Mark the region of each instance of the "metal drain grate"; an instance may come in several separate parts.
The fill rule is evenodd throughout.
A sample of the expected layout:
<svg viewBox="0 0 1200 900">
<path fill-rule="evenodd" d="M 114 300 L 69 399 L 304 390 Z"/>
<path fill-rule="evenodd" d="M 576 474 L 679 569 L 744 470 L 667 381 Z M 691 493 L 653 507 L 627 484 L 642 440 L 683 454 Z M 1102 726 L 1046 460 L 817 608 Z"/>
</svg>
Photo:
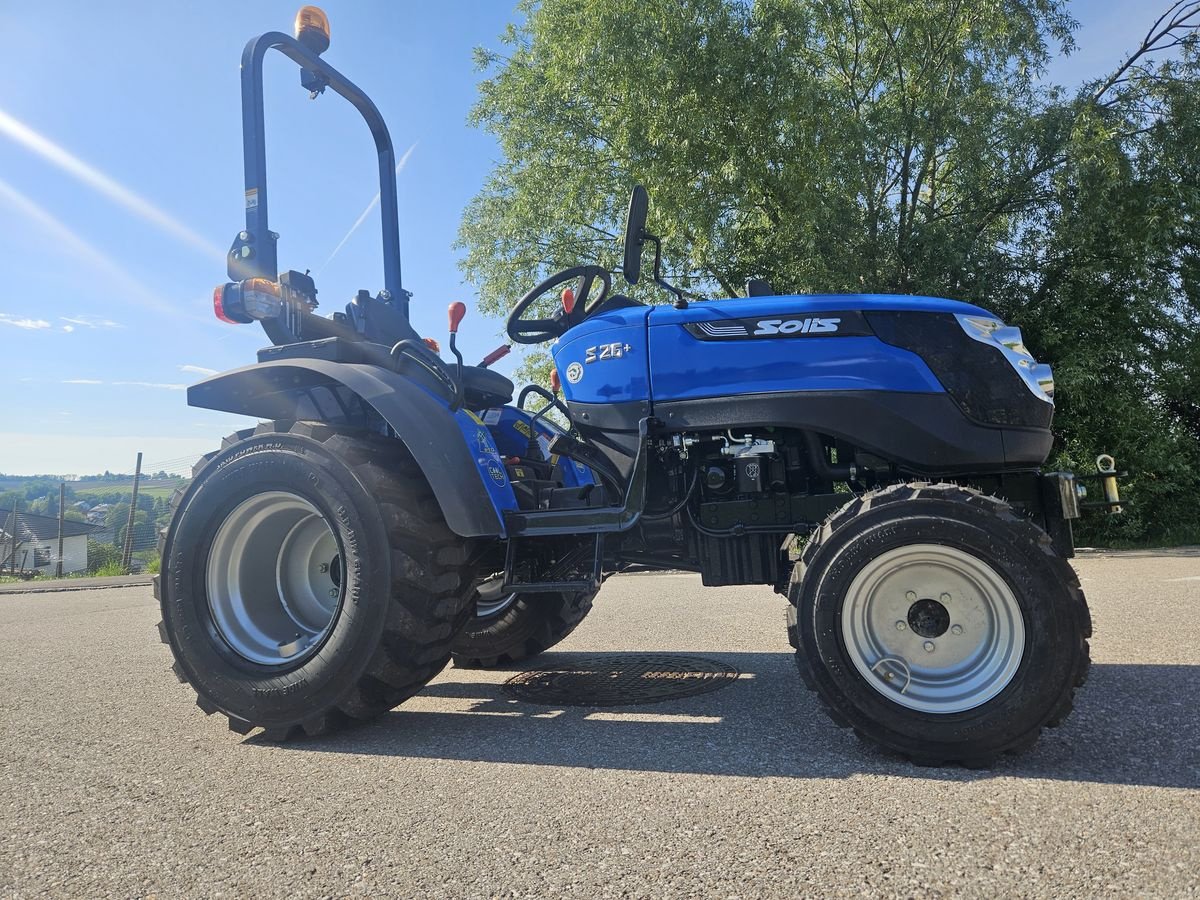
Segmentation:
<svg viewBox="0 0 1200 900">
<path fill-rule="evenodd" d="M 505 683 L 505 690 L 516 699 L 543 705 L 594 706 L 616 706 L 654 703 L 711 692 L 733 683 L 739 676 L 738 670 L 722 662 L 702 657 L 659 654 L 613 654 L 576 658 L 556 665 L 517 674 Z"/>
</svg>

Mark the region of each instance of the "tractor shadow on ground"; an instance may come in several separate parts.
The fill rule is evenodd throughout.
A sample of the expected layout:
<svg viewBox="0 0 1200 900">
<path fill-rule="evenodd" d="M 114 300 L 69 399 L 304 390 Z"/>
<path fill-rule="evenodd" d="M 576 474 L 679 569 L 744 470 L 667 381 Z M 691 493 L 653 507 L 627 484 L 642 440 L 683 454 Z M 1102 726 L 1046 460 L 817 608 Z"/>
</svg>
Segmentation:
<svg viewBox="0 0 1200 900">
<path fill-rule="evenodd" d="M 651 704 L 602 707 L 544 706 L 513 699 L 499 682 L 524 669 L 571 665 L 571 659 L 595 656 L 583 653 L 547 653 L 531 665 L 485 674 L 451 669 L 408 703 L 374 723 L 332 737 L 297 741 L 287 748 L 303 751 L 656 772 L 788 778 L 838 778 L 867 774 L 965 782 L 1007 777 L 1200 789 L 1200 666 L 1094 664 L 1087 685 L 1077 694 L 1075 711 L 1061 728 L 1047 729 L 1032 752 L 1005 758 L 990 770 L 926 769 L 861 743 L 848 731 L 835 727 L 800 681 L 790 653 L 703 653 L 695 655 L 735 667 L 743 677 L 712 693 Z"/>
</svg>

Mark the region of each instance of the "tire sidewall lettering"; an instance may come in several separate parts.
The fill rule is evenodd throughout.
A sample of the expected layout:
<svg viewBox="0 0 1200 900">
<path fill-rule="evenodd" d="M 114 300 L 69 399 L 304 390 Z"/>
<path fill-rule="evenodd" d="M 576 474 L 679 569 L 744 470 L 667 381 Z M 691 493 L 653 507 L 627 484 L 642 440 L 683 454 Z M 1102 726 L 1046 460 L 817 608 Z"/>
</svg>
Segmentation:
<svg viewBox="0 0 1200 900">
<path fill-rule="evenodd" d="M 386 607 L 378 604 L 364 617 L 362 598 L 372 590 L 391 595 L 387 563 L 371 566 L 367 560 L 388 560 L 389 548 L 364 546 L 363 515 L 379 515 L 374 501 L 340 463 L 321 447 L 304 447 L 295 435 L 273 435 L 247 439 L 250 446 L 231 448 L 232 452 L 220 454 L 201 472 L 175 518 L 183 524 L 176 533 L 174 524 L 168 541 L 169 601 L 162 605 L 184 647 L 172 646 L 190 681 L 222 707 L 246 708 L 247 703 L 263 707 L 262 720 L 272 717 L 265 707 L 276 706 L 303 692 L 309 700 L 336 686 L 333 675 L 349 666 L 365 666 L 372 628 L 381 629 Z M 260 666 L 239 658 L 224 644 L 208 614 L 205 584 L 208 548 L 219 524 L 232 508 L 252 494 L 275 489 L 291 491 L 312 503 L 334 529 L 345 573 L 338 617 L 319 651 L 294 668 Z M 348 608 L 356 610 L 353 616 L 345 615 Z M 383 535 L 382 524 L 373 530 Z"/>
</svg>

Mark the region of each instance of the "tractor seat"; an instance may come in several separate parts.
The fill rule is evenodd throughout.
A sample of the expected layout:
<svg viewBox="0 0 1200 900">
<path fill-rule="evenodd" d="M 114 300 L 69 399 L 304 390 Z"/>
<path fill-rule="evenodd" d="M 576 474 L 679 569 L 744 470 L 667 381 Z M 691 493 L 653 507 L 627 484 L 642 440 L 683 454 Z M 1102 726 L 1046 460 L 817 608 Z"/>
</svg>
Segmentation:
<svg viewBox="0 0 1200 900">
<path fill-rule="evenodd" d="M 472 410 L 480 410 L 504 405 L 512 401 L 514 390 L 513 382 L 501 374 L 490 369 L 470 366 L 463 368 L 464 406 Z"/>
</svg>

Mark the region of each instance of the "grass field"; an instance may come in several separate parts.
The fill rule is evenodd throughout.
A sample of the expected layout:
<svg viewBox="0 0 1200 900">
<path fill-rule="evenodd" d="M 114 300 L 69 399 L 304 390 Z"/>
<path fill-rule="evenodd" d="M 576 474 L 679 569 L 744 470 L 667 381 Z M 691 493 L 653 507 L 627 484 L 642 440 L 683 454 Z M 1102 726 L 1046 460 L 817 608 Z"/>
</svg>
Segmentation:
<svg viewBox="0 0 1200 900">
<path fill-rule="evenodd" d="M 77 482 L 70 484 L 76 497 L 82 499 L 118 492 L 125 494 L 130 494 L 132 490 L 132 483 L 84 482 Z M 171 481 L 169 482 L 142 482 L 139 486 L 139 495 L 144 496 L 169 498 L 176 489 L 183 486 L 187 482 Z"/>
</svg>

